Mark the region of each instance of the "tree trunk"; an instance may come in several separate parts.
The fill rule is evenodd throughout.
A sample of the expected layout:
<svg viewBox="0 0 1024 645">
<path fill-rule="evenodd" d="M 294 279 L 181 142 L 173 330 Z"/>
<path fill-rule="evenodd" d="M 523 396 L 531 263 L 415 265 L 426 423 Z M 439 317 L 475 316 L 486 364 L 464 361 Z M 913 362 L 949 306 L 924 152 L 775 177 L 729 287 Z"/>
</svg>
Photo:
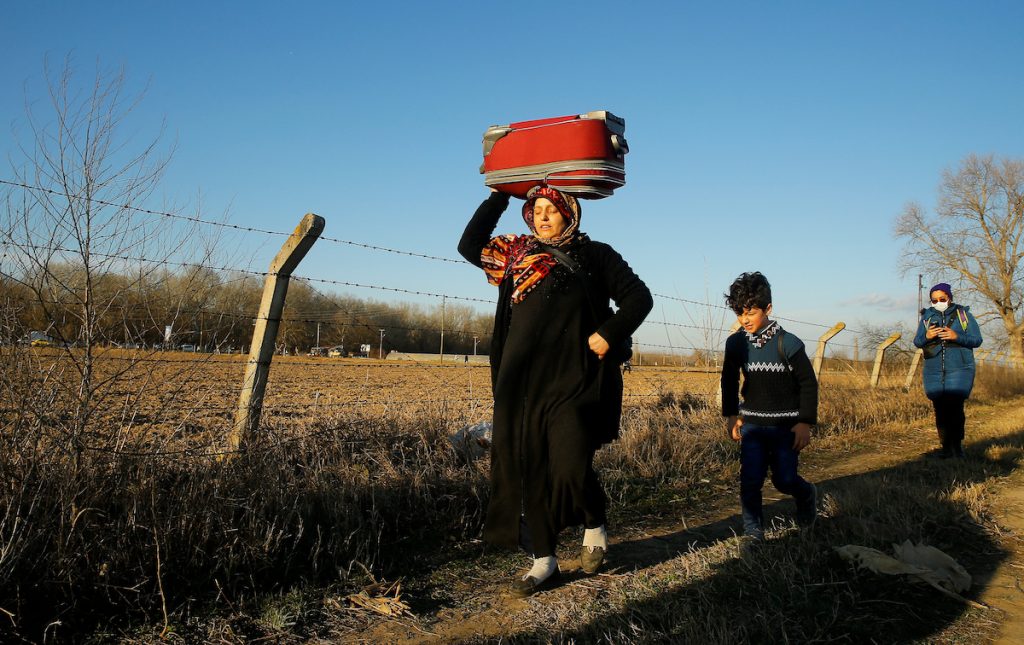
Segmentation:
<svg viewBox="0 0 1024 645">
<path fill-rule="evenodd" d="M 1014 318 L 1012 311 L 1008 316 L 1003 318 L 1004 329 L 1006 330 L 1009 348 L 1009 353 L 1012 360 L 1016 362 L 1020 361 L 1024 361 L 1024 325 L 1019 324 Z"/>
</svg>

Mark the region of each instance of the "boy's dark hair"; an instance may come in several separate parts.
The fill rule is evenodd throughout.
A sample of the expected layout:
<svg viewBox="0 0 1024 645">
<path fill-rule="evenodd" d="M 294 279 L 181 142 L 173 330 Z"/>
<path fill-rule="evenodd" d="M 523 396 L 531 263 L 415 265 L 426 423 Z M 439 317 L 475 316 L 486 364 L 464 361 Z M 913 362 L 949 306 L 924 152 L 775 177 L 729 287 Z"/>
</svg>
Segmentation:
<svg viewBox="0 0 1024 645">
<path fill-rule="evenodd" d="M 739 316 L 745 309 L 756 308 L 765 309 L 772 302 L 771 287 L 765 276 L 759 272 L 744 272 L 731 285 L 728 292 L 725 296 L 726 304 Z"/>
</svg>

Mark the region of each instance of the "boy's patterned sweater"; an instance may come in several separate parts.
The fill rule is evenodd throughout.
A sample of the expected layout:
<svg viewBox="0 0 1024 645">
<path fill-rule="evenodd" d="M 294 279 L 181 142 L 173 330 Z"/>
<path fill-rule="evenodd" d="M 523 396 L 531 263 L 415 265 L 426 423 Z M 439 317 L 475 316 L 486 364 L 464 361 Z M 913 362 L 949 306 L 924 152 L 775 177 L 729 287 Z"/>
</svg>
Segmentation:
<svg viewBox="0 0 1024 645">
<path fill-rule="evenodd" d="M 812 425 L 816 424 L 818 396 L 817 381 L 801 340 L 781 328 L 777 322 L 773 321 L 753 335 L 741 330 L 731 335 L 726 341 L 724 361 L 721 376 L 722 416 L 741 415 L 746 422 L 767 426 L 790 425 L 801 422 Z M 742 393 L 740 389 L 740 372 L 743 376 Z"/>
</svg>

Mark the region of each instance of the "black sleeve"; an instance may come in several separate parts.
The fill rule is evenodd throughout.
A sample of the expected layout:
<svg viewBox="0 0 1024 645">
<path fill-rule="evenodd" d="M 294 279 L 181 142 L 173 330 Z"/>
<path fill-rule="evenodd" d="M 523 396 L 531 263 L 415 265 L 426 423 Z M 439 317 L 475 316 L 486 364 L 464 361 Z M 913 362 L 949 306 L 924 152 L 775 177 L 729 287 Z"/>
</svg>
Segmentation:
<svg viewBox="0 0 1024 645">
<path fill-rule="evenodd" d="M 741 354 L 738 350 L 738 342 L 744 342 L 742 336 L 735 334 L 729 337 L 726 342 L 720 384 L 722 399 L 722 417 L 737 416 L 739 412 L 739 393 L 740 373 L 743 360 Z"/>
<path fill-rule="evenodd" d="M 458 246 L 459 253 L 468 261 L 474 265 L 482 268 L 481 251 L 492 238 L 492 234 L 502 214 L 509 205 L 510 195 L 499 192 L 494 192 L 485 200 L 480 205 L 467 225 Z"/>
<path fill-rule="evenodd" d="M 816 426 L 817 420 L 818 396 L 818 383 L 810 360 L 802 342 L 798 341 L 798 348 L 789 357 L 792 373 L 797 386 L 799 397 L 799 415 L 796 421 Z"/>
<path fill-rule="evenodd" d="M 653 307 L 653 298 L 648 288 L 619 254 L 606 244 L 595 244 L 600 256 L 601 276 L 605 289 L 618 308 L 614 314 L 602 323 L 596 331 L 610 346 L 615 346 L 636 331 Z"/>
</svg>

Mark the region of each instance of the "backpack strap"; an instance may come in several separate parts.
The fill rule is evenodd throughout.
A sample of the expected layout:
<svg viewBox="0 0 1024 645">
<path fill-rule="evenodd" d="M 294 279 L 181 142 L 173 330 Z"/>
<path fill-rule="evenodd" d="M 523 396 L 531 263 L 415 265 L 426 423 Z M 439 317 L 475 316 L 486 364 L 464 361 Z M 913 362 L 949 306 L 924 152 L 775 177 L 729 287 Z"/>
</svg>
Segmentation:
<svg viewBox="0 0 1024 645">
<path fill-rule="evenodd" d="M 785 352 L 783 339 L 785 331 L 780 327 L 777 337 L 777 343 L 779 358 L 790 372 L 792 372 L 792 368 L 787 357 Z"/>
</svg>

